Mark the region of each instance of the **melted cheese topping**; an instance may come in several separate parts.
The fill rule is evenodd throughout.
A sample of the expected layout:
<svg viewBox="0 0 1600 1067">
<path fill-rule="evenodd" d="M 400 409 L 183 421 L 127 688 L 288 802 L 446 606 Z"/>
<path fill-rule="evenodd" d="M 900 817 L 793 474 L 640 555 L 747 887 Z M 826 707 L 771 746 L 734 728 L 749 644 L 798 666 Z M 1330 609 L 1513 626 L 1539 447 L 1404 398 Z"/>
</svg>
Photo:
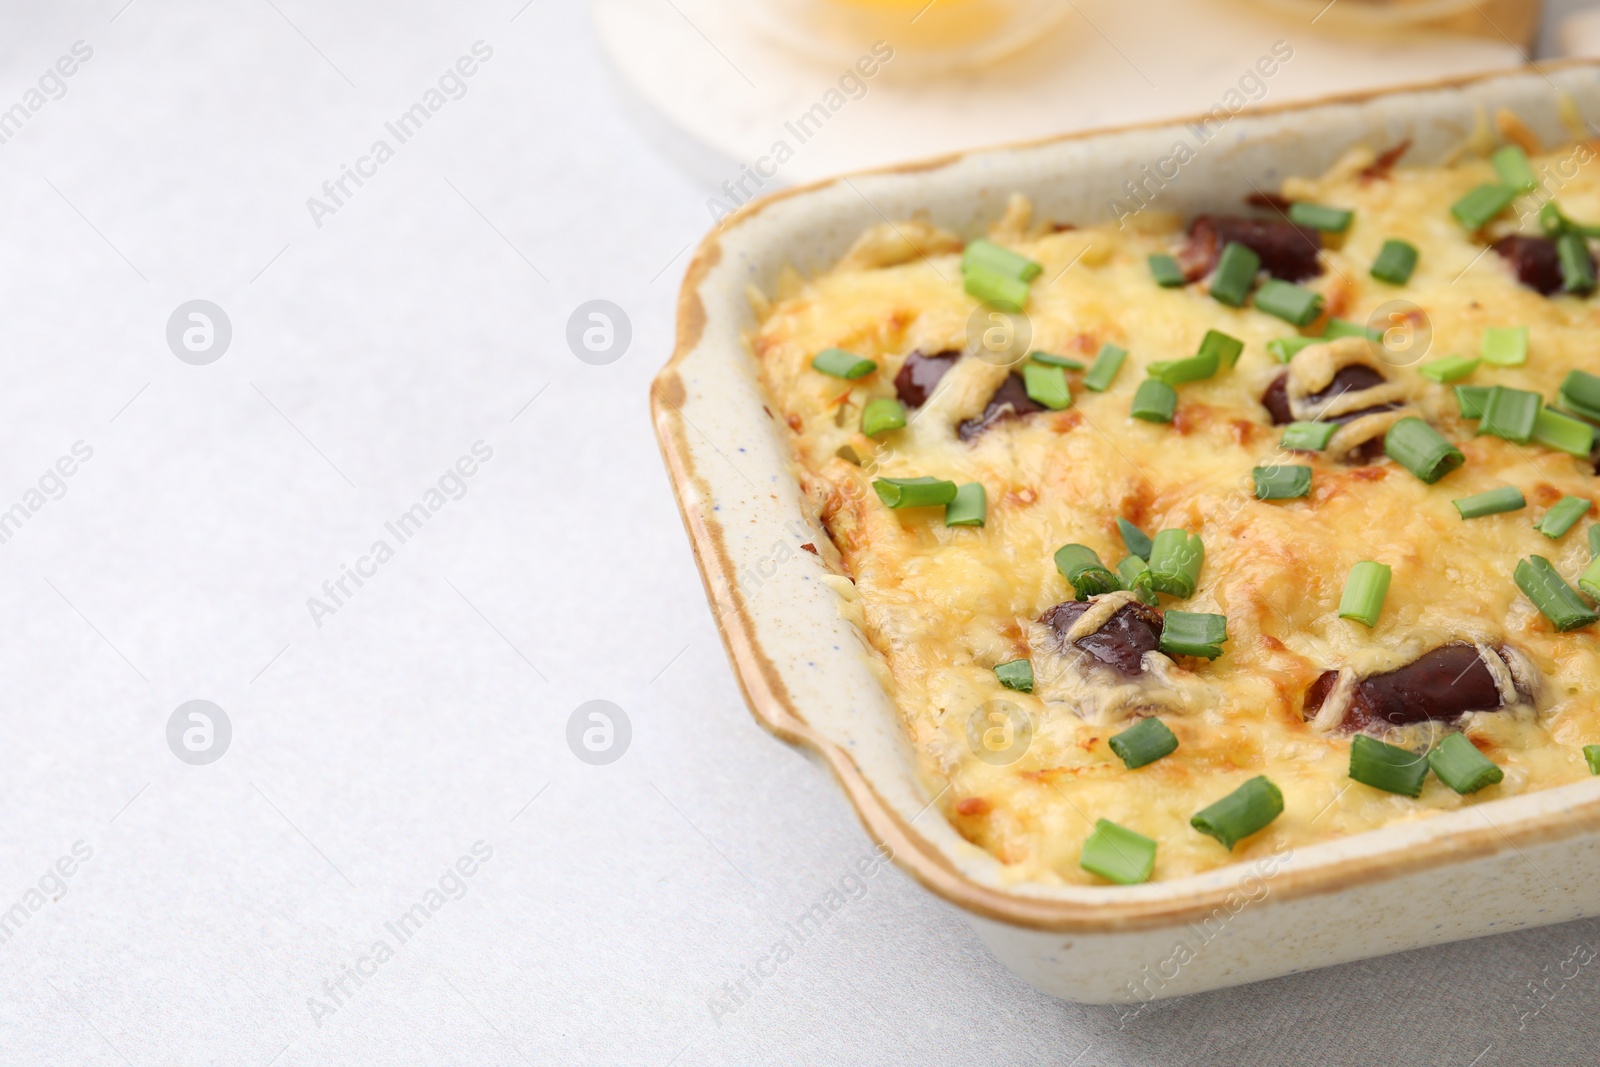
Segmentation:
<svg viewBox="0 0 1600 1067">
<path fill-rule="evenodd" d="M 997 857 L 1018 881 L 1095 883 L 1077 861 L 1095 819 L 1107 818 L 1159 842 L 1154 879 L 1178 877 L 1271 852 L 1588 777 L 1580 746 L 1600 742 L 1600 650 L 1595 629 L 1557 634 L 1511 580 L 1518 559 L 1540 553 L 1570 579 L 1589 562 L 1584 523 L 1556 542 L 1531 527 L 1562 495 L 1597 496 L 1591 463 L 1539 446 L 1474 435 L 1452 392 L 1415 372 L 1415 361 L 1478 352 L 1484 328 L 1528 324 L 1531 352 L 1524 367 L 1479 367 L 1466 384 L 1517 386 L 1553 398 L 1569 368 L 1600 371 L 1597 299 L 1548 298 L 1518 284 L 1506 263 L 1454 220 L 1448 206 L 1496 174 L 1478 159 L 1447 168 L 1400 170 L 1374 180 L 1347 164 L 1318 180 L 1290 179 L 1284 195 L 1355 210 L 1348 233 L 1324 236 L 1323 275 L 1302 284 L 1324 295 L 1326 313 L 1363 322 L 1383 305 L 1406 300 L 1432 320 L 1431 348 L 1383 371 L 1416 410 L 1466 453 L 1467 465 L 1431 487 L 1384 457 L 1365 467 L 1283 453 L 1259 399 L 1282 368 L 1265 344 L 1296 332 L 1276 317 L 1215 302 L 1201 283 L 1169 290 L 1155 286 L 1145 258 L 1180 247 L 1179 220 L 1144 211 L 1133 228 L 1027 229 L 1027 205 L 1017 202 L 991 236 L 1043 265 L 1026 310 L 1034 348 L 1090 361 L 1105 341 L 1130 353 L 1109 391 L 1087 392 L 1073 374 L 1073 406 L 1000 423 L 970 443 L 957 439 L 957 424 L 979 413 L 1010 369 L 974 356 L 967 332 L 978 303 L 962 291 L 957 239 L 921 222 L 874 229 L 834 271 L 806 282 L 791 276 L 752 340 L 773 406 L 789 426 L 801 479 L 856 586 L 848 608 L 878 654 L 930 787 L 953 826 Z M 1432 775 L 1416 800 L 1350 782 L 1348 737 L 1304 721 L 1304 693 L 1323 670 L 1347 668 L 1362 676 L 1396 668 L 1452 640 L 1520 650 L 1540 682 L 1535 707 L 1467 715 L 1465 733 L 1506 772 L 1503 783 L 1462 798 Z M 1202 535 L 1207 553 L 1196 594 L 1160 607 L 1226 614 L 1229 638 L 1218 660 L 1147 658 L 1157 669 L 1121 687 L 1079 676 L 1039 616 L 1074 595 L 1051 558 L 1067 542 L 1090 545 L 1111 568 L 1127 554 L 1113 520 L 1121 515 L 1150 533 L 1175 526 Z M 1149 363 L 1190 356 L 1210 327 L 1246 342 L 1236 367 L 1182 387 L 1174 424 L 1131 419 L 1130 400 Z M 908 353 L 968 349 L 908 426 L 874 441 L 858 432 L 865 401 L 895 395 L 893 378 Z M 872 478 L 921 476 L 984 484 L 989 501 L 986 526 L 945 528 L 940 508 L 889 510 L 874 495 Z M 1188 824 L 1195 812 L 1263 773 L 1283 790 L 1284 814 L 1230 852 Z M 1533 160 L 1570 218 L 1600 221 L 1600 167 L 1574 167 L 1595 152 L 1586 145 Z M 1106 744 L 1150 694 L 1181 745 L 1172 755 L 1130 772 Z M 1373 630 L 1336 614 L 1347 572 L 1364 558 L 1389 563 L 1394 575 L 1381 620 Z M 997 700 L 1025 710 L 1032 730 L 1022 757 L 1006 765 L 981 760 L 971 737 L 996 727 Z M 1263 503 L 1252 496 L 1251 468 L 1280 459 L 1313 466 L 1310 498 Z M 1523 489 L 1528 509 L 1464 522 L 1450 501 L 1505 484 Z M 1384 239 L 1407 239 L 1421 254 L 1408 286 L 1390 287 L 1367 274 Z M 875 359 L 879 370 L 852 383 L 813 371 L 810 357 L 833 346 Z M 1029 656 L 1037 678 L 1032 695 L 1001 688 L 991 668 Z M 1489 231 L 1537 233 L 1538 197 L 1525 197 Z"/>
</svg>

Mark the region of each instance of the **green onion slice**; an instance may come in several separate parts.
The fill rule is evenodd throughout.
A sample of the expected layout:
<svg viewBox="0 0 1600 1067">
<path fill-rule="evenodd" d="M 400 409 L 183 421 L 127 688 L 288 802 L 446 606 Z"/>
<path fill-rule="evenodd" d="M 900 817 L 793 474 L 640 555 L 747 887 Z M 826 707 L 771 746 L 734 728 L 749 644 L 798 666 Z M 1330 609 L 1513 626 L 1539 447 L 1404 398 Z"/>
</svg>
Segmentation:
<svg viewBox="0 0 1600 1067">
<path fill-rule="evenodd" d="M 1493 435 L 1522 445 L 1531 440 L 1538 414 L 1542 406 L 1542 398 L 1538 393 L 1494 385 L 1485 401 L 1478 430 L 1479 435 Z"/>
<path fill-rule="evenodd" d="M 1312 467 L 1300 465 L 1277 465 L 1266 467 L 1255 467 L 1252 472 L 1255 496 L 1259 500 L 1295 499 L 1309 496 L 1312 480 Z"/>
<path fill-rule="evenodd" d="M 1537 531 L 1553 540 L 1565 536 L 1594 506 L 1589 499 L 1573 496 L 1565 496 L 1548 510 L 1542 519 L 1536 526 Z"/>
<path fill-rule="evenodd" d="M 1203 358 L 1214 357 L 1220 367 L 1233 368 L 1243 350 L 1244 341 L 1214 329 L 1208 329 L 1197 351 L 1197 357 Z"/>
<path fill-rule="evenodd" d="M 1516 584 L 1558 631 L 1564 632 L 1590 626 L 1600 618 L 1564 580 L 1549 561 L 1543 557 L 1535 555 L 1518 563 L 1514 575 Z"/>
<path fill-rule="evenodd" d="M 1149 587 L 1148 566 L 1145 560 L 1135 555 L 1128 555 L 1121 560 L 1117 566 L 1117 573 L 1125 588 L 1134 592 L 1140 601 L 1151 606 L 1157 606 L 1160 597 Z"/>
<path fill-rule="evenodd" d="M 1352 567 L 1347 578 L 1339 609 L 1339 617 L 1361 622 L 1370 628 L 1377 625 L 1392 577 L 1392 568 L 1388 565 L 1371 561 L 1360 561 Z"/>
<path fill-rule="evenodd" d="M 1463 520 L 1473 519 L 1520 510 L 1526 507 L 1526 500 L 1521 490 L 1512 486 L 1505 486 L 1452 501 L 1459 512 Z"/>
<path fill-rule="evenodd" d="M 1187 280 L 1184 271 L 1173 256 L 1162 254 L 1155 254 L 1148 257 L 1149 268 L 1154 279 L 1159 286 L 1167 288 L 1176 288 L 1186 286 Z"/>
<path fill-rule="evenodd" d="M 1238 242 L 1228 242 L 1221 252 L 1212 280 L 1210 295 L 1219 302 L 1234 307 L 1242 307 L 1250 293 L 1261 264 L 1259 256 L 1248 247 Z"/>
<path fill-rule="evenodd" d="M 1320 343 L 1325 339 L 1313 337 L 1292 336 L 1292 337 L 1277 338 L 1267 342 L 1266 349 L 1281 363 L 1288 363 L 1301 350 L 1310 345 Z"/>
<path fill-rule="evenodd" d="M 1141 720 L 1128 729 L 1111 737 L 1108 742 L 1112 750 L 1130 770 L 1144 766 L 1170 754 L 1178 748 L 1179 744 L 1177 737 L 1161 719 L 1152 716 Z"/>
<path fill-rule="evenodd" d="M 1556 237 L 1569 232 L 1579 234 L 1586 237 L 1600 237 L 1600 225 L 1584 224 L 1578 223 L 1565 216 L 1555 201 L 1548 201 L 1540 208 L 1539 219 L 1541 227 L 1547 236 Z"/>
<path fill-rule="evenodd" d="M 1149 560 L 1149 585 L 1154 591 L 1180 598 L 1193 596 L 1204 561 L 1204 545 L 1199 535 L 1190 535 L 1183 529 L 1167 529 L 1159 532 L 1153 540 Z"/>
<path fill-rule="evenodd" d="M 881 501 L 890 508 L 917 507 L 947 505 L 955 499 L 958 487 L 952 482 L 927 476 L 907 479 L 896 479 L 882 478 L 874 480 L 872 484 Z"/>
<path fill-rule="evenodd" d="M 1419 257 L 1416 247 L 1405 241 L 1397 239 L 1389 239 L 1384 242 L 1370 270 L 1371 276 L 1387 283 L 1398 286 L 1407 284 L 1414 270 Z"/>
<path fill-rule="evenodd" d="M 1452 445 L 1429 424 L 1417 417 L 1408 417 L 1398 420 L 1385 436 L 1385 452 L 1391 458 L 1428 484 L 1433 484 L 1465 463 L 1464 454 Z"/>
<path fill-rule="evenodd" d="M 1123 587 L 1117 575 L 1107 569 L 1093 550 L 1081 544 L 1072 543 L 1064 546 L 1055 553 L 1054 560 L 1057 569 L 1073 588 L 1076 600 L 1085 602 L 1092 596 L 1119 590 Z"/>
<path fill-rule="evenodd" d="M 1011 250 L 982 238 L 969 242 L 964 249 L 960 268 L 964 272 L 975 267 L 981 267 L 1024 282 L 1030 282 L 1042 272 L 1042 265 Z"/>
<path fill-rule="evenodd" d="M 1582 370 L 1572 370 L 1565 378 L 1559 392 L 1559 396 L 1563 404 L 1575 414 L 1592 422 L 1600 422 L 1600 377 Z"/>
<path fill-rule="evenodd" d="M 1120 535 L 1129 553 L 1145 561 L 1149 559 L 1152 549 L 1152 539 L 1136 526 L 1119 516 L 1116 520 Z"/>
<path fill-rule="evenodd" d="M 1218 369 L 1218 360 L 1214 354 L 1198 354 L 1193 356 L 1178 360 L 1158 361 L 1147 365 L 1147 373 L 1151 378 L 1172 386 L 1213 377 Z"/>
<path fill-rule="evenodd" d="M 1171 386 L 1156 378 L 1148 378 L 1139 384 L 1132 402 L 1130 413 L 1132 417 L 1152 422 L 1170 423 L 1173 419 L 1177 401 L 1177 393 Z"/>
<path fill-rule="evenodd" d="M 860 378 L 876 370 L 878 366 L 875 362 L 839 348 L 829 348 L 816 353 L 811 362 L 812 367 L 821 372 L 835 377 L 852 380 Z"/>
<path fill-rule="evenodd" d="M 1352 740 L 1348 777 L 1358 782 L 1389 792 L 1414 798 L 1419 795 L 1430 768 L 1427 756 L 1383 742 L 1366 735 L 1356 735 Z"/>
<path fill-rule="evenodd" d="M 1531 439 L 1553 449 L 1581 457 L 1587 457 L 1594 451 L 1595 437 L 1595 427 L 1583 421 L 1545 407 L 1538 413 Z"/>
<path fill-rule="evenodd" d="M 1459 794 L 1466 795 L 1502 781 L 1504 776 L 1503 770 L 1481 753 L 1463 733 L 1451 733 L 1428 753 L 1428 764 L 1441 781 Z"/>
<path fill-rule="evenodd" d="M 1600 552 L 1597 552 L 1584 572 L 1579 576 L 1578 585 L 1581 590 L 1590 597 L 1600 601 Z M 1600 526 L 1591 527 L 1591 536 L 1596 530 L 1600 530 Z"/>
<path fill-rule="evenodd" d="M 1423 364 L 1417 368 L 1419 373 L 1430 380 L 1442 384 L 1454 382 L 1470 375 L 1477 369 L 1481 362 L 1481 358 L 1470 358 L 1459 355 L 1451 355 Z"/>
<path fill-rule="evenodd" d="M 1083 386 L 1091 391 L 1102 392 L 1108 389 L 1120 370 L 1128 354 L 1126 350 L 1114 344 L 1106 343 L 1101 348 L 1083 379 Z"/>
<path fill-rule="evenodd" d="M 1481 418 L 1484 405 L 1491 390 L 1489 386 L 1456 386 L 1455 392 L 1460 414 L 1463 419 L 1475 420 Z"/>
<path fill-rule="evenodd" d="M 1157 848 L 1156 841 L 1107 820 L 1098 819 L 1093 832 L 1085 842 L 1080 854 L 1079 864 L 1082 869 L 1116 884 L 1129 885 L 1145 882 L 1152 872 Z"/>
<path fill-rule="evenodd" d="M 1585 745 L 1582 750 L 1587 764 L 1592 775 L 1600 775 L 1600 745 Z"/>
<path fill-rule="evenodd" d="M 1030 362 L 1022 367 L 1026 393 L 1029 398 L 1053 410 L 1061 410 L 1071 406 L 1072 398 L 1066 377 L 1065 368 Z"/>
<path fill-rule="evenodd" d="M 1364 338 L 1375 343 L 1381 342 L 1383 338 L 1383 330 L 1336 317 L 1330 319 L 1323 333 L 1323 338 L 1329 340 L 1350 337 Z"/>
<path fill-rule="evenodd" d="M 906 410 L 898 399 L 881 397 L 869 400 L 863 409 L 861 423 L 861 431 L 865 436 L 874 437 L 891 430 L 904 428 L 906 424 Z"/>
<path fill-rule="evenodd" d="M 1081 361 L 1043 351 L 1034 351 L 1029 354 L 1029 359 L 1037 363 L 1073 370 L 1081 371 L 1085 369 L 1085 365 Z"/>
<path fill-rule="evenodd" d="M 1034 686 L 1034 678 L 1030 661 L 1024 658 L 997 665 L 992 670 L 1001 685 L 1008 689 L 1031 694 Z"/>
<path fill-rule="evenodd" d="M 1586 239 L 1577 233 L 1567 233 L 1557 238 L 1557 253 L 1563 277 L 1563 288 L 1565 292 L 1580 295 L 1588 294 L 1596 288 L 1596 278 L 1594 265 L 1589 253 Z"/>
<path fill-rule="evenodd" d="M 1493 183 L 1478 186 L 1452 205 L 1451 212 L 1466 229 L 1473 231 L 1481 229 L 1508 207 L 1517 196 L 1517 188 L 1508 185 Z"/>
<path fill-rule="evenodd" d="M 1483 332 L 1480 351 L 1483 361 L 1496 366 L 1518 366 L 1526 363 L 1529 344 L 1529 328 L 1525 325 L 1512 327 L 1487 327 Z"/>
<path fill-rule="evenodd" d="M 1524 149 L 1514 144 L 1507 144 L 1493 153 L 1492 162 L 1502 183 L 1518 192 L 1529 192 L 1536 188 L 1537 182 L 1527 155 Z"/>
<path fill-rule="evenodd" d="M 1339 428 L 1338 424 L 1330 422 L 1292 422 L 1285 429 L 1280 445 L 1284 450 L 1295 451 L 1323 451 Z"/>
<path fill-rule="evenodd" d="M 1294 223 L 1326 232 L 1344 232 L 1349 226 L 1355 213 L 1351 210 L 1307 202 L 1294 202 L 1289 208 L 1288 217 Z"/>
<path fill-rule="evenodd" d="M 1029 294 L 1029 283 L 980 264 L 975 264 L 962 270 L 964 291 L 980 301 L 1002 310 L 1014 313 L 1021 312 L 1027 302 Z"/>
<path fill-rule="evenodd" d="M 1214 659 L 1222 654 L 1221 645 L 1228 640 L 1226 616 L 1208 613 L 1194 613 L 1169 609 L 1164 615 L 1162 630 L 1158 645 L 1159 650 L 1169 655 L 1177 654 Z"/>
<path fill-rule="evenodd" d="M 1595 558 L 1600 558 L 1600 524 L 1590 526 L 1588 533 L 1588 539 L 1591 556 Z"/>
<path fill-rule="evenodd" d="M 1267 777 L 1259 776 L 1246 782 L 1227 796 L 1197 813 L 1191 818 L 1191 825 L 1197 830 L 1215 838 L 1230 850 L 1241 840 L 1270 824 L 1284 810 L 1282 792 Z"/>
<path fill-rule="evenodd" d="M 986 491 L 982 483 L 976 482 L 958 485 L 954 498 L 946 505 L 945 522 L 946 527 L 963 526 L 984 527 L 986 520 Z"/>
<path fill-rule="evenodd" d="M 1257 309 L 1300 327 L 1306 326 L 1317 318 L 1321 310 L 1323 299 L 1321 295 L 1303 287 L 1274 278 L 1265 282 L 1256 293 L 1255 302 Z"/>
</svg>

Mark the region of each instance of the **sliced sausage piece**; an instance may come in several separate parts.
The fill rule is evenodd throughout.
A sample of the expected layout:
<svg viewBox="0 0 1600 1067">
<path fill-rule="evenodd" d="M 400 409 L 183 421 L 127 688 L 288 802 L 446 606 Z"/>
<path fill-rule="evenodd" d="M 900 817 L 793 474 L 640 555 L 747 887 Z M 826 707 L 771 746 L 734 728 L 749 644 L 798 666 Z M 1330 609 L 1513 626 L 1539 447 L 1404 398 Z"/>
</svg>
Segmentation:
<svg viewBox="0 0 1600 1067">
<path fill-rule="evenodd" d="M 1505 259 L 1521 284 L 1547 296 L 1562 291 L 1564 283 L 1556 242 L 1550 238 L 1513 235 L 1502 238 L 1491 246 L 1495 252 Z"/>
<path fill-rule="evenodd" d="M 1158 648 L 1163 622 L 1161 612 L 1134 600 L 1123 605 L 1095 632 L 1080 638 L 1072 644 L 1097 660 L 1128 676 L 1137 676 L 1144 672 L 1142 658 L 1144 653 Z M 1075 622 L 1092 605 L 1088 602 L 1069 601 L 1055 606 L 1045 612 L 1040 621 L 1049 626 L 1064 640 Z"/>
<path fill-rule="evenodd" d="M 909 408 L 919 407 L 927 402 L 946 373 L 950 370 L 961 355 L 960 351 L 946 351 L 930 356 L 923 355 L 919 349 L 909 354 L 896 375 L 894 382 L 898 398 Z"/>
<path fill-rule="evenodd" d="M 1024 379 L 1020 375 L 1008 374 L 1005 380 L 992 396 L 981 415 L 961 422 L 958 427 L 958 435 L 962 441 L 971 441 L 999 422 L 1044 410 L 1044 406 L 1031 399 L 1027 394 Z"/>
<path fill-rule="evenodd" d="M 1367 677 L 1356 684 L 1340 726 L 1345 732 L 1358 732 L 1376 724 L 1400 726 L 1429 721 L 1450 721 L 1468 712 L 1497 710 L 1504 706 L 1496 680 L 1473 644 L 1456 642 L 1434 649 L 1410 664 L 1393 671 Z M 1305 716 L 1312 719 L 1333 690 L 1338 677 L 1338 671 L 1326 671 L 1307 690 Z"/>
<path fill-rule="evenodd" d="M 1214 268 L 1224 246 L 1230 242 L 1237 242 L 1248 247 L 1260 257 L 1263 269 L 1276 278 L 1293 282 L 1315 277 L 1322 273 L 1319 257 L 1321 246 L 1320 233 L 1314 229 L 1279 220 L 1262 220 L 1231 216 L 1201 215 L 1191 224 L 1188 241 L 1177 257 L 1190 281 L 1200 279 Z"/>
</svg>

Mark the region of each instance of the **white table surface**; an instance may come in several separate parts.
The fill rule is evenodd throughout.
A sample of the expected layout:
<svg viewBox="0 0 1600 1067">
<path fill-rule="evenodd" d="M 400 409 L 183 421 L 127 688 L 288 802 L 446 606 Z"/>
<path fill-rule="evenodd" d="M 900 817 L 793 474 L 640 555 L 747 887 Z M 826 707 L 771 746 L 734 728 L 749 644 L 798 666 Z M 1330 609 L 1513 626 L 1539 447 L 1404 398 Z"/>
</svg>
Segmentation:
<svg viewBox="0 0 1600 1067">
<path fill-rule="evenodd" d="M 870 844 L 824 769 L 756 727 L 743 705 L 713 629 L 648 424 L 645 386 L 670 349 L 674 289 L 705 220 L 705 193 L 655 152 L 624 115 L 579 4 L 312 4 L 306 1 L 11 3 L 0 48 L 0 111 L 80 39 L 94 55 L 0 150 L 0 509 L 9 508 L 80 440 L 93 454 L 0 548 L 0 918 L 23 905 L 0 946 L 0 1063 L 26 1065 L 994 1063 L 1125 1064 L 1592 1064 L 1600 968 L 1563 962 L 1600 940 L 1600 923 L 1583 923 L 1447 946 L 1164 1004 L 1119 1030 L 1115 1010 L 1064 1004 L 1035 993 L 993 961 L 957 915 L 894 871 L 884 873 L 737 1009 L 713 1018 L 712 1001 L 768 950 L 781 924 L 847 873 Z M 480 38 L 494 56 L 319 229 L 305 205 Z M 614 300 L 632 320 L 631 347 L 604 367 L 579 361 L 564 341 L 569 313 L 589 299 Z M 232 346 L 209 366 L 180 362 L 166 344 L 167 317 L 192 298 L 215 301 L 232 321 Z M 581 763 L 565 741 L 569 714 L 594 698 L 616 702 L 632 721 L 632 746 L 610 766 Z M 233 723 L 231 747 L 213 764 L 192 767 L 167 748 L 166 724 L 177 705 L 214 700 Z M 384 529 L 479 440 L 494 456 L 404 545 Z M 493 853 L 405 944 L 386 929 L 481 840 Z M 382 537 L 396 553 L 318 627 L 305 602 Z M 361 959 L 369 976 L 334 1000 L 323 987 Z M 398 948 L 380 965 L 366 955 L 379 938 Z M 58 899 L 27 909 L 41 878 Z M 1535 1016 L 1531 980 L 1555 991 Z"/>
</svg>

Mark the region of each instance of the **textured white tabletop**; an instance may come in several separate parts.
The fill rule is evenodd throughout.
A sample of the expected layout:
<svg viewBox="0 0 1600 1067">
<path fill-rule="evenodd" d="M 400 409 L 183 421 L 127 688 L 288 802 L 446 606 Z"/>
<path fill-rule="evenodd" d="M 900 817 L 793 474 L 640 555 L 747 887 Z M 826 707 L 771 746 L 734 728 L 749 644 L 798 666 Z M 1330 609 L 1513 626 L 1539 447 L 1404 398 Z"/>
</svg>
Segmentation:
<svg viewBox="0 0 1600 1067">
<path fill-rule="evenodd" d="M 1153 1007 L 1122 1028 L 1115 1010 L 1067 1005 L 1036 994 L 990 959 L 957 913 L 885 868 L 758 986 L 745 977 L 792 917 L 836 886 L 871 846 L 825 771 L 753 724 L 715 635 L 649 428 L 645 386 L 670 349 L 674 288 L 706 221 L 706 193 L 660 157 L 624 114 L 583 7 L 573 3 L 313 4 L 306 1 L 5 3 L 0 64 L 0 679 L 0 1063 L 11 1065 L 1018 1063 L 1125 1064 L 1575 1064 L 1595 1062 L 1600 923 L 1576 924 L 1408 954 Z M 632 324 L 628 348 L 607 364 L 577 359 L 566 338 L 575 308 L 611 300 Z M 622 708 L 607 764 L 596 764 L 568 719 L 594 699 Z"/>
</svg>

